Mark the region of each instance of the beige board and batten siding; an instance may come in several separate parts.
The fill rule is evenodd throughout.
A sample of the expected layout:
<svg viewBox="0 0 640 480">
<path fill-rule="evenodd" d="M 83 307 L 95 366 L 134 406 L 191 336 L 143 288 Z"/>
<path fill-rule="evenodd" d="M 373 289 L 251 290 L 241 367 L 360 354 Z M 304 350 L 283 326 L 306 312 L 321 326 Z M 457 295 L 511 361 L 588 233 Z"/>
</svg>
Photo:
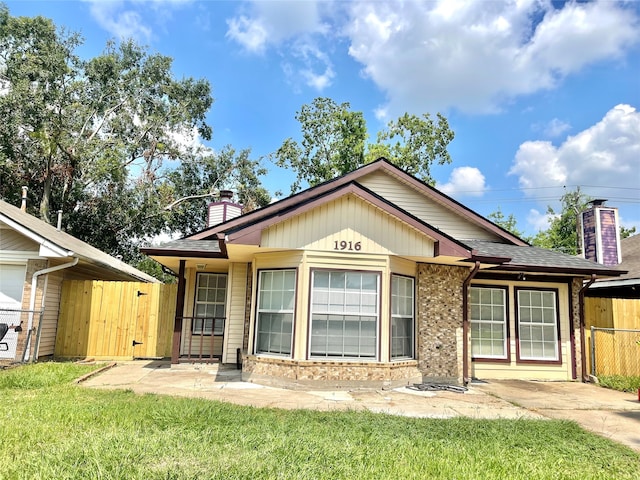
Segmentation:
<svg viewBox="0 0 640 480">
<path fill-rule="evenodd" d="M 0 253 L 4 256 L 7 254 L 21 254 L 21 256 L 27 255 L 30 258 L 38 255 L 39 245 L 35 242 L 27 237 L 12 229 L 4 227 L 4 224 L 0 222 Z"/>
<path fill-rule="evenodd" d="M 232 263 L 229 270 L 226 315 L 227 320 L 225 325 L 224 352 L 223 363 L 236 363 L 237 359 L 236 355 L 238 348 L 242 349 L 243 342 L 246 301 L 246 292 L 248 263 Z"/>
<path fill-rule="evenodd" d="M 424 257 L 434 257 L 434 241 L 412 227 L 398 220 L 379 208 L 372 205 L 353 194 L 349 194 L 302 214 L 269 227 L 262 235 L 261 243 L 263 247 L 301 249 L 313 251 L 338 251 L 351 254 L 367 254 L 400 255 Z"/>
<path fill-rule="evenodd" d="M 370 190 L 430 225 L 455 238 L 462 240 L 467 239 L 490 240 L 501 241 L 498 236 L 472 223 L 445 206 L 427 197 L 420 192 L 396 178 L 382 172 L 374 172 L 358 179 L 358 182 Z"/>
<path fill-rule="evenodd" d="M 471 362 L 471 371 L 473 377 L 481 379 L 524 379 L 547 380 L 572 380 L 571 358 L 572 354 L 570 338 L 569 301 L 569 289 L 567 284 L 563 283 L 529 282 L 520 282 L 516 285 L 503 281 L 473 281 L 472 286 L 507 286 L 509 331 L 510 343 L 509 362 L 500 363 L 484 362 L 480 360 Z M 559 314 L 561 354 L 561 364 L 535 363 L 517 363 L 516 312 L 517 305 L 515 297 L 515 286 L 522 289 L 533 288 L 553 289 L 557 291 Z"/>
<path fill-rule="evenodd" d="M 42 326 L 40 330 L 40 336 L 37 355 L 38 357 L 52 355 L 54 354 L 57 329 L 58 323 L 61 293 L 64 276 L 63 272 L 53 272 L 47 275 L 46 282 L 46 288 L 44 310 L 42 318 Z"/>
</svg>

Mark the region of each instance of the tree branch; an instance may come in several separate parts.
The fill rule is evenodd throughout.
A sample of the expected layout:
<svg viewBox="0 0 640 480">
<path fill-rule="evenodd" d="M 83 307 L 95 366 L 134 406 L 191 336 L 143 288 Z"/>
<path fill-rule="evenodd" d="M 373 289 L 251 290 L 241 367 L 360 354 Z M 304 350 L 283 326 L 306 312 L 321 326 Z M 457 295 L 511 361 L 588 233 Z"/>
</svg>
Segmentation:
<svg viewBox="0 0 640 480">
<path fill-rule="evenodd" d="M 203 194 L 186 196 L 179 199 L 164 207 L 163 209 L 168 211 L 170 210 L 175 206 L 185 201 L 198 198 L 202 198 L 210 196 L 214 196 L 218 193 L 214 191 L 209 193 Z"/>
</svg>

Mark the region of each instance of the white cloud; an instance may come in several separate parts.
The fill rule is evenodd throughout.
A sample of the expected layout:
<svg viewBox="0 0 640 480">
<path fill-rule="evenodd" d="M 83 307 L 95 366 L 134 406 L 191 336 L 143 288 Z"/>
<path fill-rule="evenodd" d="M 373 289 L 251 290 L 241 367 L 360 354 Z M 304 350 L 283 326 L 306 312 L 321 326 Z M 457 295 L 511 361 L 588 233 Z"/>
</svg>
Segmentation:
<svg viewBox="0 0 640 480">
<path fill-rule="evenodd" d="M 608 1 L 584 3 L 569 2 L 559 9 L 555 9 L 550 2 L 533 0 L 493 1 L 459 1 L 444 0 L 433 2 L 356 2 L 352 4 L 345 32 L 350 38 L 350 55 L 363 65 L 364 73 L 387 93 L 391 113 L 402 112 L 409 105 L 420 111 L 443 110 L 452 107 L 469 112 L 488 112 L 498 110 L 503 102 L 517 96 L 553 88 L 566 76 L 594 62 L 621 56 L 628 46 L 638 41 L 640 34 L 637 14 L 618 3 Z"/>
<path fill-rule="evenodd" d="M 509 174 L 518 175 L 520 186 L 524 188 L 536 188 L 557 185 L 601 185 L 633 188 L 637 188 L 640 175 L 640 112 L 628 105 L 619 105 L 609 110 L 601 121 L 574 136 L 569 136 L 558 148 L 547 141 L 528 141 L 520 145 Z M 528 195 L 536 195 L 536 191 L 530 191 Z"/>
<path fill-rule="evenodd" d="M 282 63 L 282 68 L 289 82 L 297 89 L 299 84 L 304 84 L 320 92 L 331 84 L 335 74 L 330 57 L 319 46 L 319 40 L 328 33 L 328 25 L 322 22 L 321 7 L 328 6 L 320 2 L 310 1 L 252 2 L 248 13 L 239 14 L 227 20 L 228 30 L 225 36 L 241 46 L 245 51 L 255 54 L 264 54 L 268 48 L 277 48 L 285 59 Z"/>
<path fill-rule="evenodd" d="M 140 42 L 150 42 L 155 28 L 163 25 L 170 20 L 174 10 L 180 8 L 185 4 L 191 3 L 192 0 L 134 0 L 130 1 L 122 0 L 84 0 L 91 4 L 90 11 L 92 16 L 100 26 L 119 40 L 132 38 Z"/>
<path fill-rule="evenodd" d="M 527 223 L 532 227 L 535 232 L 543 231 L 548 229 L 552 220 L 553 220 L 554 216 L 547 213 L 542 214 L 538 210 L 534 209 L 530 209 L 527 218 Z"/>
<path fill-rule="evenodd" d="M 484 176 L 478 168 L 465 166 L 456 168 L 451 172 L 448 183 L 442 184 L 438 184 L 437 188 L 444 193 L 451 196 L 468 196 L 479 197 L 483 195 L 487 189 Z"/>
<path fill-rule="evenodd" d="M 269 46 L 277 46 L 285 41 L 295 37 L 324 32 L 327 27 L 322 23 L 318 2 L 310 1 L 291 1 L 263 2 L 257 1 L 249 4 L 249 12 L 240 14 L 226 21 L 229 27 L 227 36 L 250 52 L 262 52 Z"/>
<path fill-rule="evenodd" d="M 267 40 L 269 36 L 266 28 L 260 19 L 250 19 L 245 16 L 241 16 L 228 20 L 227 24 L 229 28 L 227 36 L 239 43 L 248 51 L 254 53 L 263 53 L 266 47 Z"/>
<path fill-rule="evenodd" d="M 555 118 L 545 124 L 536 124 L 532 126 L 532 130 L 537 132 L 538 131 L 542 132 L 543 135 L 548 138 L 555 138 L 560 136 L 565 133 L 571 129 L 571 125 L 568 123 L 556 118 Z"/>
<path fill-rule="evenodd" d="M 113 1 L 109 2 L 97 1 L 92 1 L 90 10 L 93 17 L 100 26 L 118 39 L 124 39 L 133 38 L 139 41 L 147 42 L 151 39 L 152 29 L 143 19 L 142 15 L 138 12 L 132 9 L 126 9 L 124 1 Z"/>
<path fill-rule="evenodd" d="M 640 112 L 628 105 L 618 105 L 610 110 L 599 122 L 574 136 L 567 137 L 563 143 L 557 147 L 548 141 L 527 141 L 520 145 L 508 175 L 517 175 L 520 187 L 528 189 L 524 191 L 525 195 L 537 199 L 542 203 L 548 203 L 548 187 L 557 186 L 583 186 L 582 191 L 591 197 L 611 199 L 614 204 L 616 195 L 622 199 L 637 198 L 640 181 Z"/>
</svg>

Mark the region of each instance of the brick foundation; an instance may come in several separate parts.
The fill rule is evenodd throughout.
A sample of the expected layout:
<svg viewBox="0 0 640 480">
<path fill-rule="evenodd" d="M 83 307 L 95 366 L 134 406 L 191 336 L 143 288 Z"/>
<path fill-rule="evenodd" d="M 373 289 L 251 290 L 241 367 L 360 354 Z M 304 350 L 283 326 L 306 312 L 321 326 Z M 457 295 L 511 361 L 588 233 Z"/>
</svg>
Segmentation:
<svg viewBox="0 0 640 480">
<path fill-rule="evenodd" d="M 263 384 L 294 389 L 306 389 L 311 388 L 320 390 L 339 389 L 388 389 L 421 382 L 422 376 L 417 367 L 417 360 L 386 363 L 348 362 L 304 361 L 244 355 L 242 366 L 242 380 Z"/>
</svg>

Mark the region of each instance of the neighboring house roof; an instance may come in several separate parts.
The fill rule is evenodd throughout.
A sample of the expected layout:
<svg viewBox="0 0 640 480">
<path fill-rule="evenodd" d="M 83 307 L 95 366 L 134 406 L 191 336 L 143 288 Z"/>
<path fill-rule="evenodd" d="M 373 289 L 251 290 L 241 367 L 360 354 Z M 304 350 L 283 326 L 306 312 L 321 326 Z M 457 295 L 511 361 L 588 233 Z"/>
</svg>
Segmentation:
<svg viewBox="0 0 640 480">
<path fill-rule="evenodd" d="M 110 271 L 123 279 L 133 279 L 141 281 L 155 283 L 160 281 L 151 276 L 62 231 L 8 203 L 0 200 L 0 221 L 37 243 L 40 247 L 39 255 L 43 257 L 52 258 L 77 257 L 86 264 L 90 264 Z"/>
<path fill-rule="evenodd" d="M 640 285 L 640 234 L 639 234 L 620 240 L 620 246 L 622 261 L 617 267 L 627 272 L 615 279 L 607 280 L 600 280 L 591 285 L 590 289 L 594 289 L 616 287 L 630 287 L 634 285 Z"/>
<path fill-rule="evenodd" d="M 182 239 L 173 241 L 158 247 L 142 248 L 143 253 L 160 257 L 227 258 L 226 246 L 235 244 L 261 246 L 262 233 L 270 227 L 302 214 L 345 195 L 352 195 L 382 210 L 430 238 L 435 242 L 434 256 L 447 256 L 458 261 L 480 261 L 485 269 L 497 269 L 505 271 L 517 271 L 560 273 L 588 276 L 595 273 L 606 276 L 616 276 L 623 273 L 616 269 L 603 266 L 591 261 L 540 248 L 532 247 L 528 243 L 430 186 L 418 180 L 384 159 L 380 159 L 343 176 L 324 183 L 262 208 L 213 226 Z M 363 185 L 365 176 L 381 172 L 398 180 L 423 196 L 425 201 L 434 202 L 444 207 L 450 215 L 463 218 L 467 222 L 478 227 L 480 232 L 487 232 L 497 241 L 457 239 L 406 211 Z"/>
</svg>

